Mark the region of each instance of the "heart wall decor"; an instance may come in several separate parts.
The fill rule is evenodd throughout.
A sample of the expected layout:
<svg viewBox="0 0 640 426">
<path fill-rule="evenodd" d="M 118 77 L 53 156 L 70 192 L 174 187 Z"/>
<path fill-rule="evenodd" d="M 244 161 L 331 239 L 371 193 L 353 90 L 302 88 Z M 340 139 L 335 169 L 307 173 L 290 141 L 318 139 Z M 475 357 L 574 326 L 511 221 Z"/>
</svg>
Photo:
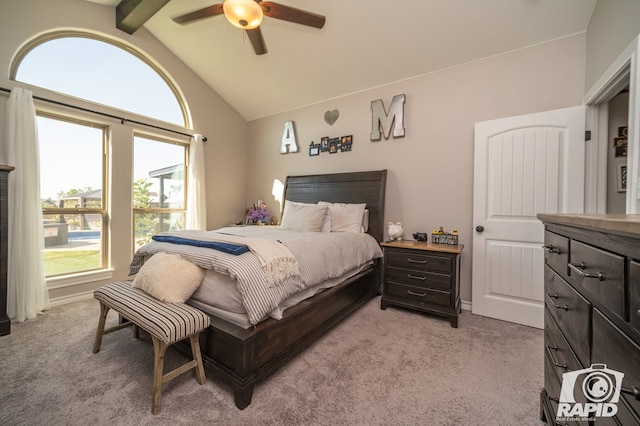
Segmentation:
<svg viewBox="0 0 640 426">
<path fill-rule="evenodd" d="M 333 125 L 335 123 L 339 116 L 339 112 L 337 109 L 333 109 L 335 110 L 325 112 L 324 117 L 325 122 L 329 124 L 329 125 Z"/>
</svg>

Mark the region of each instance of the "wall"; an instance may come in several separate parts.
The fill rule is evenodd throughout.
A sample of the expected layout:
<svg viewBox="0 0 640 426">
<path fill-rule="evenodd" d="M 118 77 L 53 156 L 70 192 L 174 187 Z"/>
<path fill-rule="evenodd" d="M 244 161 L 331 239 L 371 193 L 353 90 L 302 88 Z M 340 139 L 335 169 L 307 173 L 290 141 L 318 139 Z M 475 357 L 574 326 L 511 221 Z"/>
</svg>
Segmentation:
<svg viewBox="0 0 640 426">
<path fill-rule="evenodd" d="M 380 87 L 330 101 L 250 122 L 248 163 L 249 181 L 246 201 L 247 205 L 258 199 L 264 199 L 272 209 L 277 210 L 278 206 L 271 196 L 271 186 L 274 179 L 284 180 L 286 175 L 388 169 L 385 221 L 404 222 L 406 237 L 417 231 L 428 231 L 441 226 L 448 230 L 459 229 L 461 243 L 465 245 L 461 268 L 461 296 L 464 301 L 471 302 L 473 176 L 474 122 L 579 105 L 584 92 L 585 33 L 562 39 Z M 406 94 L 405 115 L 406 137 L 370 143 L 372 100 L 382 99 L 387 107 L 396 94 Z M 353 152 L 308 156 L 308 147 L 311 141 L 318 143 L 322 136 L 336 137 L 350 134 L 354 136 Z M 301 152 L 287 155 L 278 154 L 284 123 L 293 119 Z M 340 110 L 340 116 L 332 127 L 323 121 L 324 111 Z"/>
<path fill-rule="evenodd" d="M 87 30 L 112 37 L 140 49 L 157 62 L 175 81 L 183 93 L 192 115 L 193 128 L 208 137 L 205 147 L 207 182 L 207 216 L 209 228 L 218 227 L 234 221 L 245 205 L 243 192 L 246 176 L 247 122 L 188 68 L 143 28 L 133 35 L 129 35 L 115 28 L 115 8 L 77 0 L 61 0 L 51 1 L 27 0 L 13 1 L 1 0 L 0 5 L 0 87 L 10 88 L 18 84 L 8 79 L 10 66 L 14 55 L 26 41 L 41 33 L 59 29 L 74 29 Z M 112 189 L 111 206 L 112 256 L 110 265 L 114 268 L 113 279 L 126 279 L 131 255 L 131 189 L 132 139 L 132 127 L 112 120 L 106 122 L 111 128 L 111 146 L 114 171 L 110 185 Z M 70 297 L 74 294 L 91 291 L 103 282 L 83 283 L 81 278 L 78 285 L 50 290 L 51 299 Z M 31 88 L 35 95 L 71 103 L 81 103 L 76 100 L 36 88 Z M 0 118 L 5 116 L 6 96 L 0 96 Z M 51 108 L 51 104 L 37 103 L 40 107 Z M 108 111 L 108 108 L 97 107 L 93 109 Z M 91 119 L 106 120 L 92 115 Z M 143 118 L 142 121 L 154 123 L 149 119 Z"/>
<path fill-rule="evenodd" d="M 640 0 L 599 0 L 596 5 L 587 30 L 587 53 L 585 87 L 585 92 L 589 90 L 607 69 L 640 33 Z"/>
</svg>

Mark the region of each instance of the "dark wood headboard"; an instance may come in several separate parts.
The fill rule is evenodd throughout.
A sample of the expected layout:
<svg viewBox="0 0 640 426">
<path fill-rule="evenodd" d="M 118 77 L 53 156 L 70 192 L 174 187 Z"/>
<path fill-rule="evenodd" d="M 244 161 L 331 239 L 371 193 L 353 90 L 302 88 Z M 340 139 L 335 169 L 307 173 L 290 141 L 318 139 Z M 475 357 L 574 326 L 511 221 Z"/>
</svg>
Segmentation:
<svg viewBox="0 0 640 426">
<path fill-rule="evenodd" d="M 287 200 L 308 203 L 316 203 L 320 201 L 339 203 L 365 203 L 369 213 L 369 222 L 368 233 L 381 242 L 384 237 L 384 214 L 386 183 L 387 170 L 299 176 L 287 176 L 285 183 L 283 208 Z"/>
</svg>

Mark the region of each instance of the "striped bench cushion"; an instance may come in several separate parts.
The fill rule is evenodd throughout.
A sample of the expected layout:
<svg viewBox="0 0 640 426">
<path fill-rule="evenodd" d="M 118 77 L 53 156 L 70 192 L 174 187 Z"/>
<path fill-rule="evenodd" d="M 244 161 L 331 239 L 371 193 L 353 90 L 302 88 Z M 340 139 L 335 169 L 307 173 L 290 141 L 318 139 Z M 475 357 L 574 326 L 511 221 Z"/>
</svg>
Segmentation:
<svg viewBox="0 0 640 426">
<path fill-rule="evenodd" d="M 132 287 L 132 281 L 122 281 L 105 285 L 94 291 L 94 297 L 103 304 L 116 311 L 129 320 L 151 334 L 168 344 L 172 344 L 200 331 L 209 326 L 210 322 L 209 316 L 195 308 L 183 303 L 165 303 L 158 300 L 141 290 Z"/>
</svg>

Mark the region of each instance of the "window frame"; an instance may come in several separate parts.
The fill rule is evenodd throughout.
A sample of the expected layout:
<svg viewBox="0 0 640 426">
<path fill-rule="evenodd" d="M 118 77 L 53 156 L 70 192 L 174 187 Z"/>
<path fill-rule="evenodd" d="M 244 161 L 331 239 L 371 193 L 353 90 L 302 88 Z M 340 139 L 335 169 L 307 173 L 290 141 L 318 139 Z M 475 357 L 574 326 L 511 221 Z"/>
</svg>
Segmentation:
<svg viewBox="0 0 640 426">
<path fill-rule="evenodd" d="M 42 207 L 42 215 L 51 215 L 62 214 L 66 215 L 75 214 L 99 214 L 102 220 L 100 244 L 100 261 L 101 265 L 98 268 L 86 270 L 69 272 L 55 275 L 48 275 L 44 278 L 48 281 L 54 280 L 64 277 L 95 272 L 109 269 L 109 252 L 110 248 L 109 241 L 109 179 L 109 135 L 110 131 L 109 126 L 96 121 L 85 119 L 81 119 L 58 112 L 54 113 L 42 110 L 36 106 L 36 116 L 60 121 L 72 124 L 85 126 L 102 130 L 102 134 L 101 147 L 102 151 L 101 156 L 102 175 L 101 180 L 102 200 L 100 208 L 94 207 Z"/>
<path fill-rule="evenodd" d="M 132 224 L 131 228 L 132 254 L 137 250 L 138 246 L 136 240 L 136 215 L 143 214 L 160 214 L 183 213 L 186 219 L 187 204 L 189 181 L 189 171 L 190 144 L 176 139 L 143 132 L 134 131 L 132 139 L 133 153 L 133 163 L 135 164 L 136 153 L 135 150 L 135 142 L 136 138 L 143 138 L 158 143 L 165 143 L 182 147 L 184 150 L 183 162 L 184 160 L 183 193 L 183 208 L 160 208 L 158 207 L 144 208 L 135 207 L 134 200 L 134 192 L 133 187 L 135 180 L 131 181 L 131 200 L 132 214 L 131 216 Z M 134 168 L 132 165 L 132 178 L 133 176 Z"/>
</svg>

